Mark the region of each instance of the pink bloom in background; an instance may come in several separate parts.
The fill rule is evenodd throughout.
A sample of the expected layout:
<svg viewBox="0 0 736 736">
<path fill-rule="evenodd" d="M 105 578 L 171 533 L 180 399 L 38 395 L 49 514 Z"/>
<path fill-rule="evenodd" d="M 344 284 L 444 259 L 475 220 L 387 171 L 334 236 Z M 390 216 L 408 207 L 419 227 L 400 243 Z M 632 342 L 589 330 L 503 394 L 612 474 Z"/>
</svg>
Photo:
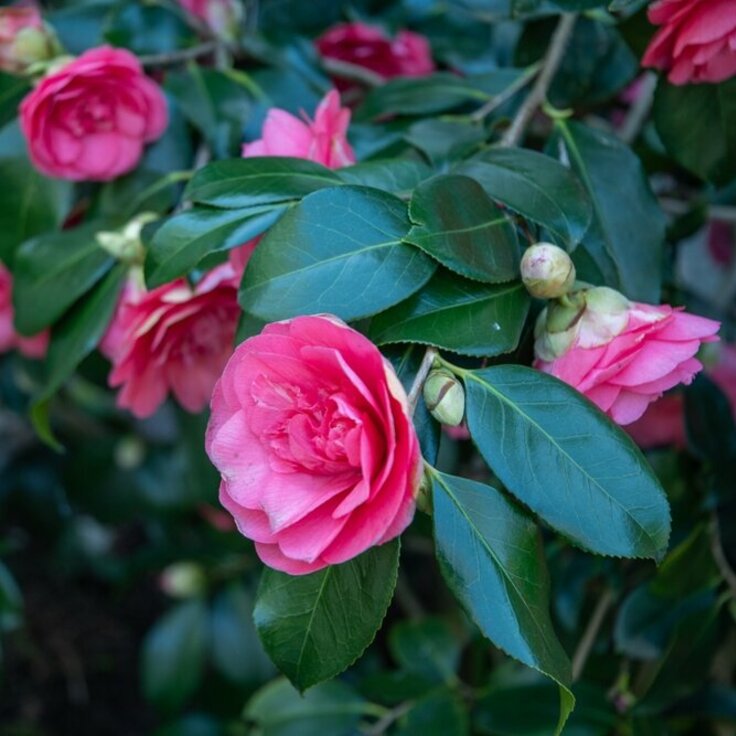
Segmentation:
<svg viewBox="0 0 736 736">
<path fill-rule="evenodd" d="M 145 75 L 136 57 L 127 51 L 106 46 L 90 50 L 45 77 L 23 101 L 20 109 L 22 130 L 27 141 L 32 161 L 37 168 L 47 175 L 72 180 L 106 181 L 131 171 L 137 164 L 143 152 L 144 145 L 160 137 L 167 126 L 167 105 L 161 89 Z"/>
<path fill-rule="evenodd" d="M 49 335 L 47 330 L 32 337 L 24 337 L 15 332 L 14 321 L 14 312 L 12 304 L 12 276 L 2 263 L 0 263 L 0 354 L 16 348 L 25 356 L 31 358 L 39 358 L 44 357 L 48 346 Z"/>
<path fill-rule="evenodd" d="M 30 63 L 48 58 L 58 49 L 53 33 L 44 24 L 39 8 L 32 2 L 20 2 L 8 7 L 0 8 L 0 70 L 13 73 L 23 72 Z"/>
<path fill-rule="evenodd" d="M 244 144 L 242 151 L 243 157 L 265 156 L 286 156 L 307 159 L 331 168 L 337 168 L 355 163 L 355 155 L 347 139 L 347 131 L 351 116 L 350 109 L 341 107 L 339 94 L 333 89 L 323 99 L 318 106 L 313 120 L 308 119 L 302 120 L 279 108 L 272 108 L 268 113 L 262 129 L 262 138 L 253 142 Z"/>
<path fill-rule="evenodd" d="M 402 30 L 392 40 L 380 28 L 362 23 L 341 23 L 330 28 L 315 41 L 316 48 L 322 57 L 350 63 L 354 65 L 363 67 L 377 74 L 385 80 L 401 76 L 421 76 L 431 74 L 435 69 L 428 40 L 422 35 L 409 31 Z"/>
<path fill-rule="evenodd" d="M 655 306 L 627 301 L 611 289 L 592 289 L 609 301 L 608 293 L 615 294 L 624 307 L 611 314 L 596 313 L 587 309 L 575 322 L 569 337 L 569 345 L 554 358 L 545 354 L 544 338 L 537 334 L 535 367 L 566 382 L 585 395 L 620 425 L 628 425 L 643 415 L 649 404 L 662 396 L 663 392 L 681 383 L 689 384 L 703 365 L 694 357 L 703 342 L 713 342 L 720 326 L 718 322 L 683 312 L 666 305 Z"/>
<path fill-rule="evenodd" d="M 661 26 L 650 43 L 642 60 L 643 66 L 652 67 L 668 72 L 668 78 L 671 83 L 680 85 L 689 83 L 706 82 L 716 83 L 726 80 L 736 75 L 736 2 L 732 0 L 658 0 L 649 7 L 648 17 L 653 24 Z"/>
<path fill-rule="evenodd" d="M 640 447 L 647 448 L 669 445 L 684 448 L 686 444 L 686 438 L 683 395 L 675 394 L 664 397 L 649 407 L 642 417 L 626 428 Z M 731 405 L 733 415 L 736 420 L 736 347 L 729 345 L 722 345 L 718 361 L 714 366 L 705 368 L 705 372 L 726 395 Z"/>
<path fill-rule="evenodd" d="M 350 559 L 399 535 L 412 520 L 421 472 L 421 458 L 404 391 L 392 367 L 369 340 L 332 316 L 305 316 L 267 326 L 261 334 L 238 345 L 214 390 L 206 439 L 207 454 L 221 473 L 220 500 L 233 516 L 241 533 L 254 541 L 259 556 L 267 565 L 291 574 L 306 574 Z"/>
<path fill-rule="evenodd" d="M 240 0 L 179 0 L 181 6 L 189 13 L 201 21 L 218 37 L 228 40 L 233 40 L 237 38 L 239 26 L 243 18 L 243 8 Z"/>
<path fill-rule="evenodd" d="M 237 302 L 238 275 L 228 262 L 210 271 L 193 289 L 185 279 L 179 279 L 146 293 L 129 283 L 118 305 L 116 314 L 99 348 L 114 364 L 108 380 L 111 387 L 121 387 L 117 400 L 119 406 L 142 418 L 153 414 L 171 391 L 180 404 L 189 412 L 199 412 L 207 405 L 214 385 L 232 352 L 240 312 Z"/>
</svg>

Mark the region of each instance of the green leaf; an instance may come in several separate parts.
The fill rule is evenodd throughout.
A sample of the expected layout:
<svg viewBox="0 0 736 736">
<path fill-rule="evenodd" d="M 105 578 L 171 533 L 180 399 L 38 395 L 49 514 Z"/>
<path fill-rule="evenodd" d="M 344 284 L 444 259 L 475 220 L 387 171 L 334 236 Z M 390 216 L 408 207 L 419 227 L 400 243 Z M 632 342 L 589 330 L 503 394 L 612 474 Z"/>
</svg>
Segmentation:
<svg viewBox="0 0 736 736">
<path fill-rule="evenodd" d="M 475 371 L 462 371 L 467 397 L 467 419 L 470 432 L 483 457 L 508 489 L 550 525 L 582 547 L 603 555 L 661 558 L 666 550 L 670 527 L 670 516 L 667 500 L 657 478 L 640 451 L 628 436 L 576 390 L 553 377 L 526 367 L 506 365 Z"/>
<path fill-rule="evenodd" d="M 456 670 L 459 663 L 461 646 L 458 640 L 450 628 L 441 618 L 427 618 L 417 621 L 403 621 L 392 627 L 389 638 L 389 648 L 394 659 L 404 670 L 415 673 L 429 681 L 451 685 L 457 682 Z"/>
<path fill-rule="evenodd" d="M 404 240 L 419 247 L 452 271 L 468 278 L 489 283 L 507 282 L 517 276 L 520 256 L 515 231 L 502 211 L 492 203 L 478 183 L 465 176 L 445 175 L 436 177 L 420 185 L 415 191 L 409 206 L 409 216 L 414 225 Z"/>
<path fill-rule="evenodd" d="M 206 605 L 201 600 L 191 600 L 174 607 L 158 620 L 144 640 L 142 654 L 142 686 L 145 697 L 162 709 L 173 710 L 181 706 L 200 684 L 203 673 L 208 634 Z"/>
<path fill-rule="evenodd" d="M 518 282 L 500 285 L 481 284 L 460 278 L 440 269 L 425 287 L 405 301 L 378 315 L 371 321 L 370 336 L 377 343 L 413 342 L 432 345 L 462 354 L 477 356 L 495 356 L 511 351 L 517 347 L 526 318 L 530 300 L 525 288 Z"/>
<path fill-rule="evenodd" d="M 343 682 L 335 681 L 321 684 L 304 694 L 299 693 L 284 679 L 279 679 L 267 685 L 256 693 L 249 702 L 244 713 L 246 719 L 256 725 L 261 736 L 355 736 L 360 718 L 374 708 Z"/>
<path fill-rule="evenodd" d="M 0 159 L 0 179 L 3 183 L 3 195 L 0 199 L 0 260 L 11 266 L 17 248 L 25 241 L 34 236 L 58 227 L 65 217 L 70 206 L 73 188 L 69 182 L 49 178 L 37 172 L 25 157 Z"/>
<path fill-rule="evenodd" d="M 653 113 L 657 131 L 669 154 L 681 165 L 701 178 L 718 185 L 725 185 L 736 177 L 736 78 L 717 84 L 704 84 L 677 86 L 668 84 L 665 79 L 660 79 L 654 99 Z"/>
<path fill-rule="evenodd" d="M 394 193 L 400 193 L 413 190 L 418 184 L 433 175 L 432 169 L 426 164 L 420 161 L 396 159 L 387 159 L 359 163 L 339 170 L 339 177 L 347 184 L 367 186 L 380 189 Z"/>
<path fill-rule="evenodd" d="M 429 118 L 413 123 L 405 137 L 406 141 L 425 154 L 434 166 L 443 170 L 448 162 L 465 157 L 485 143 L 487 132 L 481 123 L 464 120 L 453 120 Z"/>
<path fill-rule="evenodd" d="M 208 254 L 243 244 L 267 230 L 282 214 L 282 209 L 262 208 L 227 210 L 196 206 L 166 220 L 156 231 L 148 248 L 145 266 L 146 280 L 149 287 L 154 288 L 181 276 L 194 268 Z"/>
<path fill-rule="evenodd" d="M 24 335 L 33 335 L 55 322 L 73 303 L 103 277 L 113 264 L 114 260 L 96 241 L 96 233 L 110 228 L 108 223 L 94 222 L 71 230 L 41 235 L 25 242 L 18 251 L 14 268 L 15 289 L 13 294 L 17 329 Z"/>
<path fill-rule="evenodd" d="M 258 591 L 254 615 L 256 627 L 267 652 L 277 666 L 300 691 L 339 674 L 357 659 L 371 642 L 381 625 L 394 591 L 398 569 L 399 543 L 395 541 L 373 548 L 346 563 L 331 566 L 309 575 L 293 576 L 268 568 L 264 571 Z"/>
<path fill-rule="evenodd" d="M 219 594 L 214 601 L 211 612 L 210 621 L 213 661 L 218 670 L 231 681 L 243 685 L 260 683 L 270 678 L 274 673 L 273 667 L 262 647 L 252 620 L 253 608 L 253 598 L 241 586 L 231 585 Z"/>
<path fill-rule="evenodd" d="M 557 120 L 556 124 L 560 134 L 559 144 L 564 154 L 590 194 L 593 204 L 593 220 L 582 245 L 574 254 L 579 278 L 596 282 L 603 280 L 605 284 L 621 291 L 629 298 L 656 304 L 660 296 L 662 250 L 666 222 L 656 199 L 652 193 L 640 162 L 634 153 L 615 137 L 575 122 Z M 586 254 L 593 266 L 579 259 Z"/>
<path fill-rule="evenodd" d="M 47 377 L 39 399 L 49 398 L 72 373 L 77 366 L 97 345 L 108 327 L 129 268 L 124 264 L 117 264 L 84 299 L 79 301 L 54 328 L 46 360 Z"/>
<path fill-rule="evenodd" d="M 48 398 L 33 403 L 30 408 L 29 413 L 29 418 L 35 432 L 38 437 L 47 447 L 60 454 L 65 451 L 64 447 L 55 435 L 50 423 L 50 399 Z"/>
<path fill-rule="evenodd" d="M 239 297 L 242 309 L 267 321 L 285 319 L 301 314 L 332 313 L 346 320 L 354 320 L 376 314 L 406 298 L 423 286 L 435 270 L 434 262 L 419 250 L 401 242 L 409 228 L 405 205 L 397 198 L 375 189 L 352 186 L 344 186 L 316 191 L 294 207 L 269 231 L 251 258 Z"/>
<path fill-rule="evenodd" d="M 435 538 L 440 568 L 450 588 L 486 637 L 506 653 L 549 677 L 560 685 L 560 714 L 558 734 L 575 704 L 569 688 L 571 677 L 570 663 L 554 632 L 549 613 L 549 581 L 537 528 L 533 521 L 506 499 L 503 494 L 490 486 L 432 471 Z"/>
<path fill-rule="evenodd" d="M 185 192 L 185 197 L 197 203 L 230 209 L 236 209 L 269 205 L 285 205 L 296 202 L 311 193 L 325 187 L 333 187 L 342 183 L 338 174 L 319 164 L 303 159 L 284 157 L 253 157 L 213 162 L 196 172 Z"/>
<path fill-rule="evenodd" d="M 571 250 L 582 240 L 591 222 L 592 208 L 590 197 L 575 174 L 554 159 L 534 151 L 515 148 L 493 148 L 472 160 L 464 162 L 456 168 L 456 172 L 473 178 L 481 184 L 489 196 L 543 227 L 555 236 L 557 240 Z"/>
<path fill-rule="evenodd" d="M 0 71 L 0 129 L 14 119 L 18 114 L 19 105 L 23 98 L 30 89 L 29 80 L 23 76 L 7 74 Z"/>
<path fill-rule="evenodd" d="M 447 689 L 439 689 L 416 700 L 404 717 L 400 719 L 396 736 L 466 736 L 470 733 L 466 708 L 458 695 Z"/>
</svg>

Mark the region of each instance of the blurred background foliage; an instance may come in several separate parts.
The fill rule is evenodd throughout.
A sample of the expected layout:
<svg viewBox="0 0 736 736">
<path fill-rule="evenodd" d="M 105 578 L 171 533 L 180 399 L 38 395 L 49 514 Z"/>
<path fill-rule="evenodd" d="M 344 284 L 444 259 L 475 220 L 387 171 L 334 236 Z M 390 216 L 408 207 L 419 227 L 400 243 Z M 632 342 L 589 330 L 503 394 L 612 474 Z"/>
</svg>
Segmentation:
<svg viewBox="0 0 736 736">
<path fill-rule="evenodd" d="M 65 452 L 55 452 L 38 440 L 27 419 L 31 389 L 40 382 L 39 367 L 16 354 L 0 356 L 0 732 L 5 736 L 130 736 L 143 733 L 158 736 L 339 736 L 343 734 L 546 736 L 555 730 L 559 697 L 557 687 L 493 649 L 456 606 L 437 569 L 428 518 L 420 514 L 403 540 L 401 577 L 383 629 L 364 657 L 336 681 L 316 686 L 303 698 L 278 676 L 259 643 L 250 615 L 261 567 L 252 549 L 218 508 L 216 474 L 202 450 L 205 416 L 190 416 L 169 405 L 150 420 L 137 421 L 115 408 L 102 358 L 92 354 L 60 392 L 53 409 L 54 428 Z M 329 85 L 309 39 L 340 19 L 359 19 L 427 34 L 438 65 L 465 75 L 396 82 L 374 89 L 355 113 L 350 133 L 359 160 L 395 155 L 444 167 L 489 137 L 471 118 L 478 92 L 499 93 L 515 78 L 508 68 L 531 65 L 543 55 L 559 8 L 592 9 L 579 23 L 549 99 L 557 108 L 571 107 L 590 124 L 608 131 L 629 106 L 621 93 L 639 74 L 638 60 L 651 32 L 640 2 L 617 2 L 615 17 L 603 2 L 521 2 L 517 0 L 354 0 L 350 5 L 329 0 L 251 0 L 247 5 L 243 71 L 230 72 L 179 64 L 160 76 L 172 107 L 172 125 L 133 174 L 90 191 L 86 205 L 102 219 L 143 208 L 165 213 L 176 201 L 182 184 L 173 177 L 153 191 L 163 175 L 189 169 L 198 139 L 205 138 L 215 157 L 237 156 L 242 139 L 256 136 L 269 106 L 311 110 Z M 728 398 L 703 376 L 685 391 L 687 445 L 648 453 L 672 504 L 674 525 L 669 553 L 661 565 L 591 557 L 548 532 L 545 542 L 552 582 L 554 623 L 573 662 L 577 705 L 565 732 L 571 736 L 724 736 L 735 732 L 736 430 Z M 714 209 L 735 203 L 736 180 L 709 146 L 732 151 L 735 117 L 725 118 L 723 130 L 702 130 L 697 113 L 712 90 L 667 88 L 656 95 L 654 116 L 631 139 L 669 216 L 663 296 L 699 313 L 725 317 L 723 335 L 733 339 L 733 220 L 727 266 L 713 264 L 706 251 Z M 198 42 L 172 3 L 107 0 L 44 2 L 49 20 L 71 53 L 108 41 L 144 55 L 163 54 Z M 14 194 L 35 176 L 18 150 L 11 110 L 23 92 L 2 78 L 0 168 L 8 194 L 0 200 L 1 248 L 9 248 L 47 226 L 31 215 L 14 232 L 4 226 L 18 213 Z M 447 471 L 484 480 L 488 473 L 468 443 L 442 436 L 439 465 Z M 66 184 L 40 184 L 37 196 L 47 203 L 64 201 Z M 508 118 L 519 101 L 513 97 L 490 116 L 490 129 Z M 691 127 L 686 143 L 677 134 L 685 119 Z M 541 149 L 548 130 L 535 139 Z"/>
</svg>

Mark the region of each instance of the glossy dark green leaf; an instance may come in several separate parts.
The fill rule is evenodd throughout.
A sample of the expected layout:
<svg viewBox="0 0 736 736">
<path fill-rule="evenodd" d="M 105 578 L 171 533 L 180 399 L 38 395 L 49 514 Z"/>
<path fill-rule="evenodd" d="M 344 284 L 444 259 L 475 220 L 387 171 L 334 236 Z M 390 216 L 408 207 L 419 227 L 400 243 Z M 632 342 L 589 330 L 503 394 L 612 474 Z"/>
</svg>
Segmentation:
<svg viewBox="0 0 736 736">
<path fill-rule="evenodd" d="M 600 281 L 623 292 L 629 298 L 651 303 L 659 302 L 665 221 L 657 201 L 652 193 L 639 159 L 628 147 L 613 136 L 578 123 L 559 120 L 557 126 L 560 134 L 559 143 L 561 151 L 588 191 L 593 203 L 593 220 L 582 245 L 575 254 L 578 276 L 584 280 Z M 578 259 L 585 254 L 595 264 L 593 268 Z"/>
<path fill-rule="evenodd" d="M 658 85 L 654 101 L 653 114 L 658 133 L 669 154 L 684 167 L 701 178 L 719 185 L 725 185 L 736 177 L 736 78 L 717 84 L 701 84 L 680 86 L 670 85 L 663 77 Z"/>
<path fill-rule="evenodd" d="M 49 178 L 39 173 L 26 158 L 22 157 L 0 159 L 0 179 L 3 183 L 3 194 L 0 198 L 0 260 L 7 264 L 12 264 L 17 248 L 25 241 L 36 235 L 53 230 L 61 224 L 70 207 L 73 188 L 69 182 Z"/>
<path fill-rule="evenodd" d="M 560 711 L 558 733 L 574 706 L 574 699 L 569 689 L 571 678 L 570 663 L 554 632 L 549 613 L 549 581 L 537 528 L 533 521 L 495 489 L 487 485 L 433 471 L 432 476 L 435 538 L 441 570 L 451 589 L 483 633 L 499 648 L 522 663 L 543 673 L 560 685 Z"/>
<path fill-rule="evenodd" d="M 246 720 L 256 725 L 261 736 L 352 736 L 357 733 L 357 726 L 363 715 L 371 711 L 371 706 L 350 687 L 338 680 L 321 684 L 303 694 L 298 693 L 285 679 L 279 679 L 267 685 L 256 693 L 249 702 L 244 713 Z"/>
<path fill-rule="evenodd" d="M 409 206 L 409 216 L 414 225 L 404 240 L 417 246 L 451 270 L 467 278 L 488 283 L 502 283 L 517 277 L 520 256 L 515 230 L 503 212 L 491 201 L 477 182 L 465 176 L 446 175 L 436 177 L 420 185 L 415 191 Z"/>
<path fill-rule="evenodd" d="M 418 621 L 402 621 L 391 629 L 389 637 L 389 647 L 395 661 L 405 670 L 416 674 L 430 681 L 451 685 L 457 682 L 456 670 L 458 666 L 461 648 L 459 640 L 447 623 L 439 618 L 426 618 Z"/>
<path fill-rule="evenodd" d="M 72 373 L 77 366 L 97 345 L 107 329 L 127 275 L 128 267 L 124 264 L 118 264 L 79 302 L 74 306 L 54 328 L 46 359 L 47 376 L 39 399 L 51 396 Z"/>
<path fill-rule="evenodd" d="M 199 170 L 188 185 L 185 196 L 195 202 L 222 208 L 235 209 L 269 205 L 284 205 L 298 201 L 307 195 L 325 187 L 333 187 L 341 183 L 341 178 L 334 172 L 316 163 L 302 159 L 283 157 L 253 157 L 242 159 L 234 159 L 214 162 Z"/>
<path fill-rule="evenodd" d="M 421 182 L 433 175 L 433 171 L 426 163 L 414 160 L 389 159 L 369 161 L 340 169 L 338 173 L 340 178 L 348 184 L 367 186 L 376 188 L 395 193 L 399 193 L 412 190 Z"/>
<path fill-rule="evenodd" d="M 24 335 L 34 335 L 57 320 L 73 302 L 88 291 L 112 267 L 114 260 L 110 254 L 101 247 L 96 238 L 97 232 L 110 229 L 105 223 L 94 222 L 71 230 L 41 235 L 25 242 L 17 253 L 14 269 L 15 287 L 13 294 L 17 329 Z"/>
<path fill-rule="evenodd" d="M 7 74 L 0 71 L 0 128 L 4 126 L 12 120 L 18 115 L 18 108 L 20 103 L 25 95 L 30 89 L 29 81 L 24 76 Z"/>
<path fill-rule="evenodd" d="M 144 639 L 142 654 L 142 686 L 145 697 L 161 708 L 172 710 L 181 706 L 199 685 L 203 674 L 208 634 L 207 621 L 207 610 L 203 601 L 191 600 L 174 607 L 160 618 Z"/>
<path fill-rule="evenodd" d="M 157 229 L 148 250 L 145 267 L 147 284 L 152 288 L 168 282 L 190 271 L 208 254 L 240 245 L 261 234 L 281 216 L 282 210 L 265 207 L 242 210 L 224 210 L 197 206 L 172 217 Z"/>
<path fill-rule="evenodd" d="M 667 500 L 658 480 L 640 451 L 629 437 L 577 391 L 553 377 L 526 367 L 508 365 L 463 372 L 467 401 L 466 415 L 471 434 L 483 457 L 507 488 L 546 522 L 577 544 L 591 551 L 606 555 L 661 558 L 666 550 L 670 527 L 670 514 Z"/>
<path fill-rule="evenodd" d="M 423 152 L 436 168 L 440 168 L 450 162 L 467 156 L 486 142 L 487 134 L 483 126 L 478 122 L 429 118 L 414 123 L 405 135 L 405 139 L 413 146 Z"/>
<path fill-rule="evenodd" d="M 515 349 L 518 344 L 529 307 L 529 295 L 519 282 L 499 285 L 482 284 L 463 279 L 441 269 L 422 290 L 408 299 L 374 318 L 370 327 L 371 338 L 378 343 L 413 342 L 433 345 L 462 354 L 478 356 L 495 356 Z"/>
<path fill-rule="evenodd" d="M 263 649 L 253 623 L 253 597 L 240 586 L 232 585 L 220 593 L 213 602 L 210 619 L 212 650 L 212 659 L 218 670 L 230 680 L 241 685 L 258 684 L 267 680 L 274 675 L 274 668 Z"/>
<path fill-rule="evenodd" d="M 257 630 L 267 652 L 277 666 L 298 689 L 303 690 L 339 674 L 357 659 L 371 642 L 381 625 L 394 591 L 398 569 L 399 543 L 395 541 L 376 547 L 341 565 L 334 565 L 309 575 L 293 576 L 270 569 L 264 571 L 258 591 L 254 615 Z"/>
<path fill-rule="evenodd" d="M 498 201 L 549 231 L 563 244 L 571 250 L 582 240 L 590 224 L 592 216 L 592 205 L 589 195 L 575 174 L 554 159 L 534 151 L 516 148 L 492 148 L 473 160 L 462 163 L 455 170 L 478 181 L 491 198 Z"/>
<path fill-rule="evenodd" d="M 435 270 L 435 263 L 420 250 L 401 241 L 409 229 L 405 204 L 393 196 L 376 189 L 353 186 L 344 186 L 316 191 L 287 212 L 260 243 L 249 263 L 248 272 L 241 288 L 239 300 L 244 310 L 267 321 L 290 318 L 298 314 L 332 313 L 346 320 L 355 320 L 383 311 L 409 296 L 423 286 Z"/>
<path fill-rule="evenodd" d="M 440 689 L 426 695 L 413 702 L 410 709 L 400 720 L 395 736 L 468 736 L 470 732 L 467 711 L 458 694 L 446 689 Z"/>
</svg>

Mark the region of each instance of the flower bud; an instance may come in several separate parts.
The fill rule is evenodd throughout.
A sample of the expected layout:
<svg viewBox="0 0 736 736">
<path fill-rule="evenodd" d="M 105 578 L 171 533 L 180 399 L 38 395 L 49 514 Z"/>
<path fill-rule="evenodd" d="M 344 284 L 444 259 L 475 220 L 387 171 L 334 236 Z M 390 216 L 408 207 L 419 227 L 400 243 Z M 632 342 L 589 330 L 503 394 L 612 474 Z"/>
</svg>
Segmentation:
<svg viewBox="0 0 736 736">
<path fill-rule="evenodd" d="M 159 580 L 162 590 L 171 597 L 180 599 L 189 598 L 202 594 L 206 589 L 206 576 L 201 566 L 195 562 L 187 561 L 181 561 L 168 566 L 162 573 Z"/>
<path fill-rule="evenodd" d="M 145 255 L 141 238 L 142 229 L 147 224 L 158 219 L 158 215 L 146 211 L 137 216 L 120 229 L 115 231 L 101 231 L 96 233 L 96 239 L 100 247 L 107 251 L 117 259 L 133 265 L 142 264 Z"/>
<path fill-rule="evenodd" d="M 569 255 L 562 249 L 550 243 L 538 243 L 529 247 L 524 254 L 521 263 L 521 275 L 524 284 L 531 295 L 538 298 L 549 299 L 561 297 L 572 288 L 576 278 L 576 273 L 574 265 Z"/>
<path fill-rule="evenodd" d="M 463 387 L 456 377 L 447 371 L 441 370 L 432 370 L 424 383 L 423 392 L 426 405 L 432 416 L 442 424 L 453 427 L 461 424 L 465 409 L 465 396 Z"/>
<path fill-rule="evenodd" d="M 24 73 L 34 64 L 54 58 L 61 53 L 61 47 L 52 29 L 44 23 L 37 7 L 31 3 L 24 3 L 0 9 L 0 70 L 13 73 Z"/>
</svg>

